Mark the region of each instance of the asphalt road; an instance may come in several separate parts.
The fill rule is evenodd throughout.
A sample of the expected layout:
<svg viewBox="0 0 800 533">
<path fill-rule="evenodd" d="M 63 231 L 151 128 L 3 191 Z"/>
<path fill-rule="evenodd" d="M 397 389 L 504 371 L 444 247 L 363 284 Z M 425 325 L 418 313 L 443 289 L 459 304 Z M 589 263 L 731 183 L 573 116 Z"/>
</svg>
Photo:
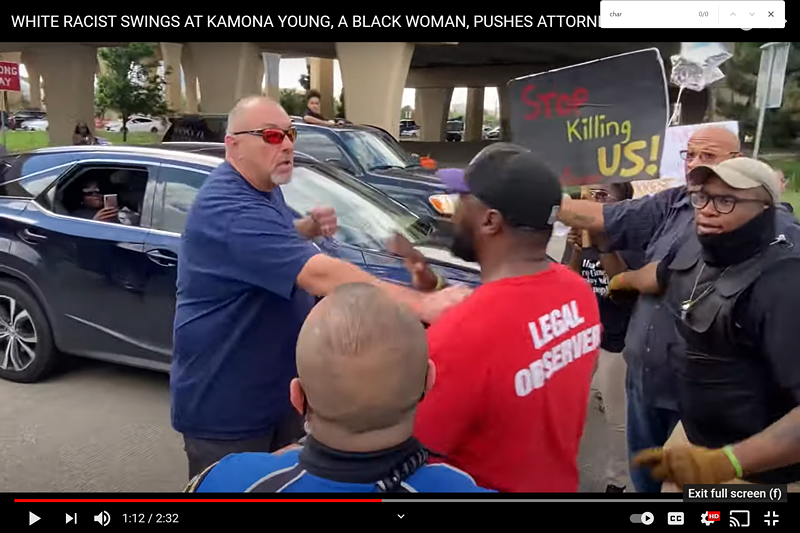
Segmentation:
<svg viewBox="0 0 800 533">
<path fill-rule="evenodd" d="M 181 439 L 171 428 L 169 420 L 169 391 L 167 375 L 91 361 L 76 361 L 73 368 L 43 383 L 25 386 L 0 380 L 0 491 L 29 492 L 173 492 L 182 490 L 187 480 L 187 470 Z M 581 459 L 582 491 L 603 491 L 603 447 L 599 437 L 602 427 L 602 416 L 595 406 L 590 411 Z"/>
</svg>

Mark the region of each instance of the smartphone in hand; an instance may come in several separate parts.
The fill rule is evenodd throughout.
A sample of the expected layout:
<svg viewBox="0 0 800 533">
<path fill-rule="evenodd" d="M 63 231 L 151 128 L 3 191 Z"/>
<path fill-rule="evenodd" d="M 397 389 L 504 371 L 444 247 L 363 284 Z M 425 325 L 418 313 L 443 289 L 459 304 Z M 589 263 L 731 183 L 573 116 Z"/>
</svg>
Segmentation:
<svg viewBox="0 0 800 533">
<path fill-rule="evenodd" d="M 114 208 L 114 209 L 118 208 L 118 201 L 117 194 L 108 194 L 104 196 L 104 207 L 107 208 Z"/>
</svg>

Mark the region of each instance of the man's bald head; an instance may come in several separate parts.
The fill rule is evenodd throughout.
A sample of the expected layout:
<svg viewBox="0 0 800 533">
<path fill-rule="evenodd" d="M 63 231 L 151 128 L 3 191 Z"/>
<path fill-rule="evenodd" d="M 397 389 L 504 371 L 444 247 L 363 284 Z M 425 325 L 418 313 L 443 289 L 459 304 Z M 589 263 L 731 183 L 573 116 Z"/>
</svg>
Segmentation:
<svg viewBox="0 0 800 533">
<path fill-rule="evenodd" d="M 685 156 L 687 173 L 698 166 L 718 164 L 725 160 L 740 156 L 741 145 L 738 136 L 726 128 L 718 126 L 707 126 L 696 130 L 689 140 Z"/>
<path fill-rule="evenodd" d="M 425 329 L 411 312 L 391 300 L 378 288 L 365 284 L 350 284 L 339 288 L 324 299 L 311 311 L 300 333 L 297 346 L 297 365 L 299 378 L 311 412 L 317 418 L 350 434 L 358 434 L 387 429 L 413 420 L 414 409 L 424 393 L 429 362 Z"/>
<path fill-rule="evenodd" d="M 249 96 L 238 101 L 228 115 L 227 126 L 227 134 L 231 135 L 236 132 L 257 129 L 264 126 L 259 125 L 265 115 L 272 116 L 288 115 L 279 103 L 272 99 L 266 96 Z"/>
</svg>

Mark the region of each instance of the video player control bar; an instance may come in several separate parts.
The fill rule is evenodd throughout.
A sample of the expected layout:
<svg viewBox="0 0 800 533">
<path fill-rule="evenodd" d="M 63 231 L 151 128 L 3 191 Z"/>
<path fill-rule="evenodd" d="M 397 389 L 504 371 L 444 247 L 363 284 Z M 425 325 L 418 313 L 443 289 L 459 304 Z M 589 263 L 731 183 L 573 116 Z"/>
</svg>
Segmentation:
<svg viewBox="0 0 800 533">
<path fill-rule="evenodd" d="M 730 28 L 734 29 L 785 28 L 785 1 L 779 0 L 698 1 L 674 0 L 603 0 L 600 3 L 600 28 L 678 29 L 683 28 Z"/>
</svg>

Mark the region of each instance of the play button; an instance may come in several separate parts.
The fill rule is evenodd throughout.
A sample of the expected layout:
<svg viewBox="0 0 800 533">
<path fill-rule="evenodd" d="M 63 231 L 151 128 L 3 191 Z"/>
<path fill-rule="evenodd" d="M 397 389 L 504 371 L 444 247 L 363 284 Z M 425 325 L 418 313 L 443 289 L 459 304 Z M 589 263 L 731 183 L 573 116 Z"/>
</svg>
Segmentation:
<svg viewBox="0 0 800 533">
<path fill-rule="evenodd" d="M 29 525 L 32 525 L 40 520 L 40 517 L 31 512 L 29 512 Z"/>
<path fill-rule="evenodd" d="M 644 525 L 649 525 L 653 523 L 654 519 L 654 518 L 653 514 L 649 512 L 644 512 L 641 517 L 641 520 Z"/>
</svg>

